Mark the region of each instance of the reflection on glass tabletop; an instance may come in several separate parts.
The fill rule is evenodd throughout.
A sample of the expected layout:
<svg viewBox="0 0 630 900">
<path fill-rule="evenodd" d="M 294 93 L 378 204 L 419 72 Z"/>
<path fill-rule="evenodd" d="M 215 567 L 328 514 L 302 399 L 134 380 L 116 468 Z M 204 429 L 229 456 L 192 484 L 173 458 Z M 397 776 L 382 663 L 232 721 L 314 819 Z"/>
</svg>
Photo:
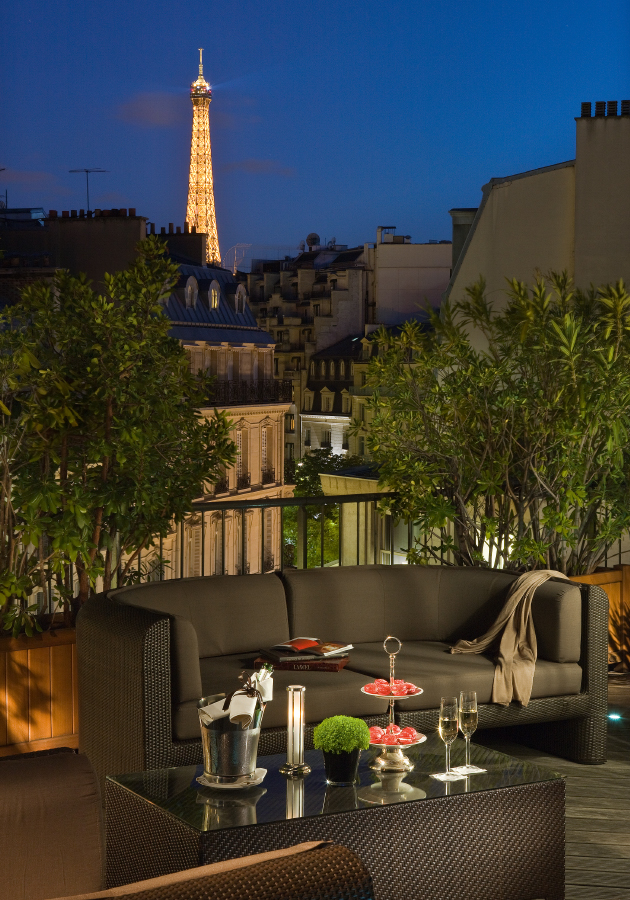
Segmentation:
<svg viewBox="0 0 630 900">
<path fill-rule="evenodd" d="M 260 785 L 237 791 L 220 791 L 198 785 L 195 778 L 203 772 L 203 766 L 187 766 L 116 776 L 109 779 L 173 815 L 188 825 L 200 831 L 282 821 L 287 818 L 287 811 L 301 810 L 304 817 L 333 814 L 371 806 L 364 798 L 374 793 L 379 797 L 378 803 L 400 803 L 497 789 L 559 779 L 560 775 L 552 770 L 519 760 L 475 744 L 471 744 L 471 762 L 488 771 L 451 783 L 438 782 L 429 775 L 444 771 L 445 759 L 444 745 L 437 734 L 431 734 L 424 744 L 405 748 L 405 752 L 414 765 L 413 771 L 405 774 L 401 785 L 385 785 L 386 790 L 379 790 L 379 776 L 369 766 L 378 753 L 376 749 L 362 752 L 359 770 L 359 780 L 355 786 L 334 786 L 326 784 L 322 753 L 316 750 L 307 751 L 304 758 L 313 771 L 300 780 L 287 780 L 278 770 L 286 760 L 286 754 L 258 757 L 258 765 L 267 769 L 267 775 Z M 451 766 L 464 764 L 464 741 L 459 738 L 452 745 Z M 375 791 L 365 790 L 376 785 Z"/>
</svg>

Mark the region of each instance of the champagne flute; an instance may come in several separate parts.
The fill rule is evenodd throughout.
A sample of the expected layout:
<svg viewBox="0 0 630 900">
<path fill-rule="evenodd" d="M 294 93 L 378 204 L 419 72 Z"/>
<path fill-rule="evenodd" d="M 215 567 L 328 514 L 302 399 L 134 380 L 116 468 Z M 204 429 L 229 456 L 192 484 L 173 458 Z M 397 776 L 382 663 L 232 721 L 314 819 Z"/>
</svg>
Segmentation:
<svg viewBox="0 0 630 900">
<path fill-rule="evenodd" d="M 466 775 L 485 772 L 486 770 L 470 764 L 470 741 L 472 734 L 476 731 L 478 722 L 477 696 L 475 691 L 460 691 L 459 710 L 459 727 L 465 739 L 465 765 L 457 767 L 457 771 Z"/>
<path fill-rule="evenodd" d="M 465 776 L 459 774 L 451 769 L 450 762 L 450 749 L 452 742 L 456 739 L 459 727 L 458 710 L 458 702 L 456 697 L 441 698 L 439 722 L 438 730 L 441 738 L 446 747 L 446 763 L 445 772 L 431 775 L 438 780 L 447 782 L 459 780 L 463 780 Z"/>
</svg>

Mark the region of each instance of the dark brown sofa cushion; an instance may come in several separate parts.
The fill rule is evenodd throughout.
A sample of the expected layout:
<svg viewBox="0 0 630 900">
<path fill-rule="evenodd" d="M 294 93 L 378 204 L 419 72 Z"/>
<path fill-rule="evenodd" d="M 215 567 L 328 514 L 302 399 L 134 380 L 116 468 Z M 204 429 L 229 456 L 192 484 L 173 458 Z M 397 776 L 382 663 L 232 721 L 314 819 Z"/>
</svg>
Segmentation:
<svg viewBox="0 0 630 900">
<path fill-rule="evenodd" d="M 496 619 L 516 575 L 489 569 L 465 567 L 390 565 L 286 571 L 282 576 L 286 590 L 291 636 L 310 636 L 332 640 L 347 640 L 356 644 L 381 640 L 390 633 L 404 641 L 417 640 L 454 642 L 461 638 L 472 639 L 484 633 Z M 556 580 L 548 582 L 537 590 L 532 607 L 538 642 L 538 657 L 557 662 L 578 662 L 580 657 L 581 629 L 581 594 L 576 584 Z"/>
<path fill-rule="evenodd" d="M 360 689 L 367 680 L 360 674 L 345 669 L 339 672 L 299 672 L 276 671 L 274 675 L 274 700 L 267 704 L 262 724 L 263 729 L 287 725 L 287 685 L 300 684 L 306 686 L 305 701 L 306 722 L 319 722 L 326 717 L 341 714 L 355 716 L 365 716 L 383 714 L 387 709 L 387 701 L 363 694 Z M 204 696 L 231 691 L 238 685 L 237 679 L 242 669 L 243 658 L 239 656 L 201 659 L 200 664 Z M 196 702 L 190 701 L 175 708 L 173 717 L 175 736 L 179 739 L 199 738 L 200 732 Z"/>
<path fill-rule="evenodd" d="M 267 575 L 246 575 L 242 576 L 221 576 L 177 579 L 129 587 L 111 592 L 110 596 L 124 603 L 188 619 L 193 625 L 197 636 L 199 657 L 215 657 L 256 650 L 290 638 L 283 585 L 275 578 Z"/>
<path fill-rule="evenodd" d="M 0 898 L 8 900 L 44 900 L 51 897 L 65 897 L 82 892 L 98 891 L 103 887 L 103 853 L 102 812 L 97 779 L 87 757 L 73 753 L 59 753 L 18 760 L 0 760 L 0 821 L 3 825 L 0 846 Z"/>
<path fill-rule="evenodd" d="M 423 694 L 399 701 L 397 708 L 401 711 L 439 708 L 441 696 L 458 696 L 461 690 L 475 690 L 480 703 L 490 703 L 495 668 L 491 659 L 482 654 L 450 654 L 450 644 L 439 642 L 410 642 L 405 642 L 396 662 L 395 676 L 412 682 L 423 689 Z M 573 694 L 579 693 L 581 687 L 582 669 L 575 663 L 556 663 L 538 659 L 536 666 L 532 694 L 532 698 Z M 348 668 L 369 677 L 389 678 L 389 659 L 383 650 L 381 642 L 356 646 L 351 654 Z"/>
</svg>

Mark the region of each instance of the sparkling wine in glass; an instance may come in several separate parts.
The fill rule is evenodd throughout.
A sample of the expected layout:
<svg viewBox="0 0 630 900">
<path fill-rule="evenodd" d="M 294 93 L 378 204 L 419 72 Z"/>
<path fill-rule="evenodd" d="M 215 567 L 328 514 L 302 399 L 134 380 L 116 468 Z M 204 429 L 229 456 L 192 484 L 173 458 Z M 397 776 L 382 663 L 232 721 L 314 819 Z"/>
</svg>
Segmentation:
<svg viewBox="0 0 630 900">
<path fill-rule="evenodd" d="M 446 747 L 446 763 L 445 772 L 432 775 L 436 779 L 447 782 L 459 780 L 463 780 L 465 776 L 457 773 L 451 769 L 450 760 L 450 748 L 452 743 L 456 739 L 459 727 L 458 706 L 458 702 L 456 697 L 441 698 L 438 732 Z"/>
<path fill-rule="evenodd" d="M 465 765 L 457 767 L 457 771 L 462 774 L 466 775 L 485 772 L 486 770 L 470 764 L 470 738 L 477 728 L 478 722 L 477 696 L 475 691 L 460 691 L 459 708 L 459 727 L 465 739 Z"/>
</svg>

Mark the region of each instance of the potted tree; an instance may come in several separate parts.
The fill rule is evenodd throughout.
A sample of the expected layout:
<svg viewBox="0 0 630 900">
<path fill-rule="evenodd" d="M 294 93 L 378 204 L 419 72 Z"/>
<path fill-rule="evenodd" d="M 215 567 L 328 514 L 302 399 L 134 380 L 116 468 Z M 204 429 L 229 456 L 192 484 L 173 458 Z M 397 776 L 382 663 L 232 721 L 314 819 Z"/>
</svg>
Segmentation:
<svg viewBox="0 0 630 900">
<path fill-rule="evenodd" d="M 362 719 L 338 715 L 326 719 L 314 729 L 314 747 L 323 751 L 327 782 L 331 784 L 344 785 L 356 783 L 359 759 L 361 750 L 369 748 L 370 738 L 368 726 Z"/>
</svg>

